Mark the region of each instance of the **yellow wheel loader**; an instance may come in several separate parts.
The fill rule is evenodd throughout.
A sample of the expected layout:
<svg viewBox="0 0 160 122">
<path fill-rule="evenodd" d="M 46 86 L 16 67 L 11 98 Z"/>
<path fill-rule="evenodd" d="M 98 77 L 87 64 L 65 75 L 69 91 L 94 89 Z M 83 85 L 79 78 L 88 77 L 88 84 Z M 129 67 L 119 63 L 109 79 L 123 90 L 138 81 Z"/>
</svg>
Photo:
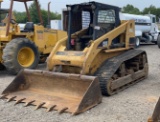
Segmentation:
<svg viewBox="0 0 160 122">
<path fill-rule="evenodd" d="M 8 14 L 4 20 L 2 20 L 0 28 L 0 63 L 4 65 L 8 71 L 12 74 L 17 74 L 21 69 L 26 68 L 32 68 L 30 69 L 36 68 L 39 62 L 41 61 L 45 61 L 46 57 L 48 56 L 52 49 L 55 45 L 57 41 L 67 36 L 67 34 L 65 31 L 55 30 L 48 28 L 44 28 L 39 6 L 37 0 L 35 0 L 37 9 L 37 13 L 39 16 L 40 23 L 34 24 L 31 20 L 30 14 L 27 6 L 27 2 L 34 1 L 34 0 L 11 0 L 10 8 L 8 12 Z M 20 30 L 20 26 L 18 24 L 12 14 L 12 11 L 14 2 L 20 2 L 24 3 L 26 10 L 28 21 L 25 26 L 23 30 Z"/>
<path fill-rule="evenodd" d="M 148 64 L 146 52 L 141 50 L 134 50 L 133 48 L 135 44 L 135 29 L 134 20 L 124 21 L 120 21 L 119 16 L 120 8 L 117 7 L 96 2 L 90 2 L 86 3 L 70 5 L 67 5 L 67 11 L 63 11 L 64 25 L 65 29 L 68 30 L 68 36 L 57 43 L 47 59 L 47 67 L 48 71 L 34 70 L 27 70 L 21 71 L 13 81 L 3 92 L 1 98 L 10 101 L 16 101 L 16 104 L 21 103 L 26 103 L 26 106 L 31 105 L 35 105 L 37 109 L 42 107 L 47 108 L 47 111 L 56 110 L 60 113 L 67 112 L 74 114 L 78 114 L 87 110 L 95 106 L 101 102 L 102 98 L 101 93 L 106 96 L 112 95 L 146 78 L 148 74 Z"/>
<path fill-rule="evenodd" d="M 155 107 L 152 117 L 148 119 L 148 122 L 160 122 L 160 97 Z"/>
</svg>

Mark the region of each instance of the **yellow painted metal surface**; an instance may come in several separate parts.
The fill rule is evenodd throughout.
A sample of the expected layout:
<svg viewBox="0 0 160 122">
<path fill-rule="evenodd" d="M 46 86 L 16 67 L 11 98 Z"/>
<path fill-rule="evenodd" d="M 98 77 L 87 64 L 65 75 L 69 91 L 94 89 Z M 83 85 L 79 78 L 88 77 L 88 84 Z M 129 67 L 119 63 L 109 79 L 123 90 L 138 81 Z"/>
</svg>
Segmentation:
<svg viewBox="0 0 160 122">
<path fill-rule="evenodd" d="M 44 31 L 46 32 L 44 33 L 45 39 L 45 46 L 46 46 L 43 51 L 44 54 L 47 54 L 52 51 L 53 48 L 57 42 L 57 41 L 62 39 L 67 36 L 67 33 L 63 31 L 59 30 L 45 29 Z"/>
<path fill-rule="evenodd" d="M 6 36 L 6 26 L 0 26 L 0 41 L 7 41 L 7 42 L 11 39 L 11 35 L 9 34 L 10 35 Z M 11 28 L 10 30 L 10 34 L 12 32 Z"/>
<path fill-rule="evenodd" d="M 63 31 L 50 29 L 45 28 L 42 26 L 35 25 L 35 31 L 34 29 L 35 35 L 33 39 L 35 43 L 38 47 L 41 53 L 42 52 L 43 54 L 47 54 L 50 53 L 52 49 L 58 40 L 59 40 L 67 36 L 67 33 Z"/>
<path fill-rule="evenodd" d="M 19 63 L 22 67 L 28 67 L 33 64 L 33 63 L 35 59 L 34 53 L 32 49 L 27 47 L 22 48 L 18 53 L 17 58 L 17 59 Z"/>
</svg>

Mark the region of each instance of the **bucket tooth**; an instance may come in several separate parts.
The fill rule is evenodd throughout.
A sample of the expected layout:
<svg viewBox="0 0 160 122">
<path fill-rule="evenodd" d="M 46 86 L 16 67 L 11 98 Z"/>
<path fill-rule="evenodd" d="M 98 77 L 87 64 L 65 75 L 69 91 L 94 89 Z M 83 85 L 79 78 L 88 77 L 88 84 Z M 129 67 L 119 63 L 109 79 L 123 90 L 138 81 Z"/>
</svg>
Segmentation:
<svg viewBox="0 0 160 122">
<path fill-rule="evenodd" d="M 27 98 L 25 98 L 17 100 L 15 104 L 13 105 L 16 105 L 20 103 L 26 99 Z"/>
<path fill-rule="evenodd" d="M 54 105 L 50 107 L 45 111 L 48 112 L 49 112 L 53 110 L 56 106 L 57 105 Z"/>
<path fill-rule="evenodd" d="M 35 110 L 36 110 L 42 107 L 45 103 L 45 102 L 41 103 L 40 104 L 36 106 Z"/>
<path fill-rule="evenodd" d="M 66 107 L 62 109 L 59 111 L 59 114 L 61 114 L 65 112 L 68 108 Z"/>
<path fill-rule="evenodd" d="M 17 96 L 15 96 L 14 96 L 10 98 L 6 101 L 9 102 L 13 101 L 16 97 Z"/>
<path fill-rule="evenodd" d="M 26 107 L 30 105 L 34 102 L 35 102 L 35 100 L 31 100 L 33 101 L 28 102 L 23 106 Z"/>
<path fill-rule="evenodd" d="M 2 95 L 1 95 L 0 99 L 2 99 L 7 98 L 5 97 L 9 94 L 4 94 Z"/>
</svg>

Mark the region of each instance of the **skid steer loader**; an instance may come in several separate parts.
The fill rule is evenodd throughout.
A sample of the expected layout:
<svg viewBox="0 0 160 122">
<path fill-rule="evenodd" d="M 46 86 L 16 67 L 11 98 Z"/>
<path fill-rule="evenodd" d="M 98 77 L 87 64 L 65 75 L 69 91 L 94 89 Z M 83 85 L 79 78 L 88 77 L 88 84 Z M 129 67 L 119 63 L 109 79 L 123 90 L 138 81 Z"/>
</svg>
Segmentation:
<svg viewBox="0 0 160 122">
<path fill-rule="evenodd" d="M 160 122 L 160 97 L 155 107 L 152 117 L 148 119 L 148 122 Z"/>
<path fill-rule="evenodd" d="M 50 71 L 32 70 L 26 69 L 20 72 L 10 85 L 3 91 L 1 98 L 10 101 L 16 101 L 16 104 L 21 103 L 26 103 L 26 106 L 31 105 L 36 105 L 36 108 L 47 108 L 47 111 L 56 110 L 60 112 L 69 112 L 73 114 L 78 114 L 87 110 L 100 103 L 102 99 L 101 93 L 106 96 L 112 95 L 146 78 L 148 74 L 148 68 L 147 55 L 145 51 L 133 49 L 134 45 L 135 33 L 134 35 L 135 29 L 134 20 L 124 21 L 120 21 L 119 16 L 120 8 L 117 7 L 96 2 L 89 2 L 87 3 L 77 4 L 71 5 L 67 5 L 67 11 L 63 11 L 64 25 L 65 29 L 68 30 L 68 36 L 57 43 L 47 59 L 47 69 Z"/>
<path fill-rule="evenodd" d="M 44 28 L 41 14 L 39 5 L 38 4 L 38 0 L 11 0 L 10 7 L 8 14 L 4 20 L 2 20 L 0 28 L 0 64 L 5 66 L 8 71 L 12 74 L 17 74 L 21 69 L 25 68 L 29 68 L 33 69 L 36 68 L 39 62 L 45 62 L 45 60 L 58 40 L 62 39 L 67 36 L 67 32 L 59 30 L 55 30 L 48 28 Z M 24 3 L 26 10 L 28 21 L 25 26 L 23 30 L 21 30 L 12 13 L 13 5 L 15 2 L 19 2 Z M 27 6 L 27 2 L 31 2 L 29 1 L 35 1 L 37 9 L 37 13 L 39 17 L 40 23 L 32 23 L 30 13 Z"/>
</svg>

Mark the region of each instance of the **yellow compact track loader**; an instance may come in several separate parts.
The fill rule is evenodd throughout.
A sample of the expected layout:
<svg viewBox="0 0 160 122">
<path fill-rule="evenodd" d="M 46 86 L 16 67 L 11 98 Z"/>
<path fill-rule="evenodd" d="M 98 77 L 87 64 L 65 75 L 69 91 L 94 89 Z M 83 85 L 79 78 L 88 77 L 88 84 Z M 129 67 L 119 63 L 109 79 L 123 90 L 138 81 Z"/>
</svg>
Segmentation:
<svg viewBox="0 0 160 122">
<path fill-rule="evenodd" d="M 155 107 L 153 114 L 151 118 L 149 118 L 148 122 L 160 122 L 160 97 Z"/>
<path fill-rule="evenodd" d="M 39 62 L 45 62 L 46 57 L 48 56 L 52 49 L 55 45 L 57 41 L 67 36 L 67 32 L 59 30 L 55 30 L 48 28 L 44 28 L 39 5 L 38 6 L 38 1 L 36 0 L 35 1 L 37 8 L 37 13 L 39 17 L 40 23 L 34 24 L 31 20 L 30 14 L 27 6 L 27 2 L 33 1 L 35 0 L 11 0 L 10 9 L 8 10 L 8 14 L 4 20 L 0 23 L 0 64 L 5 66 L 8 71 L 12 74 L 17 74 L 21 69 L 25 68 L 29 68 L 33 69 L 36 68 Z M 26 10 L 28 21 L 25 26 L 23 30 L 20 29 L 20 27 L 13 16 L 12 11 L 14 2 L 20 2 L 24 3 Z M 7 11 L 2 10 L 1 14 L 5 12 Z"/>
<path fill-rule="evenodd" d="M 112 95 L 146 78 L 148 74 L 148 65 L 146 52 L 141 50 L 134 50 L 133 48 L 135 44 L 135 29 L 134 20 L 124 21 L 120 21 L 119 16 L 120 8 L 113 6 L 95 2 L 86 3 L 71 5 L 67 5 L 67 11 L 63 11 L 64 25 L 65 29 L 68 30 L 68 36 L 57 43 L 50 54 L 47 60 L 47 67 L 48 71 L 37 71 L 25 69 L 25 70 L 20 72 L 10 85 L 3 91 L 1 98 L 10 101 L 16 101 L 16 104 L 23 102 L 27 105 L 36 105 L 36 109 L 43 107 L 48 109 L 48 111 L 55 110 L 59 111 L 60 113 L 65 112 L 69 112 L 73 114 L 77 114 L 85 111 L 100 103 L 102 99 L 101 93 L 106 96 Z"/>
</svg>

